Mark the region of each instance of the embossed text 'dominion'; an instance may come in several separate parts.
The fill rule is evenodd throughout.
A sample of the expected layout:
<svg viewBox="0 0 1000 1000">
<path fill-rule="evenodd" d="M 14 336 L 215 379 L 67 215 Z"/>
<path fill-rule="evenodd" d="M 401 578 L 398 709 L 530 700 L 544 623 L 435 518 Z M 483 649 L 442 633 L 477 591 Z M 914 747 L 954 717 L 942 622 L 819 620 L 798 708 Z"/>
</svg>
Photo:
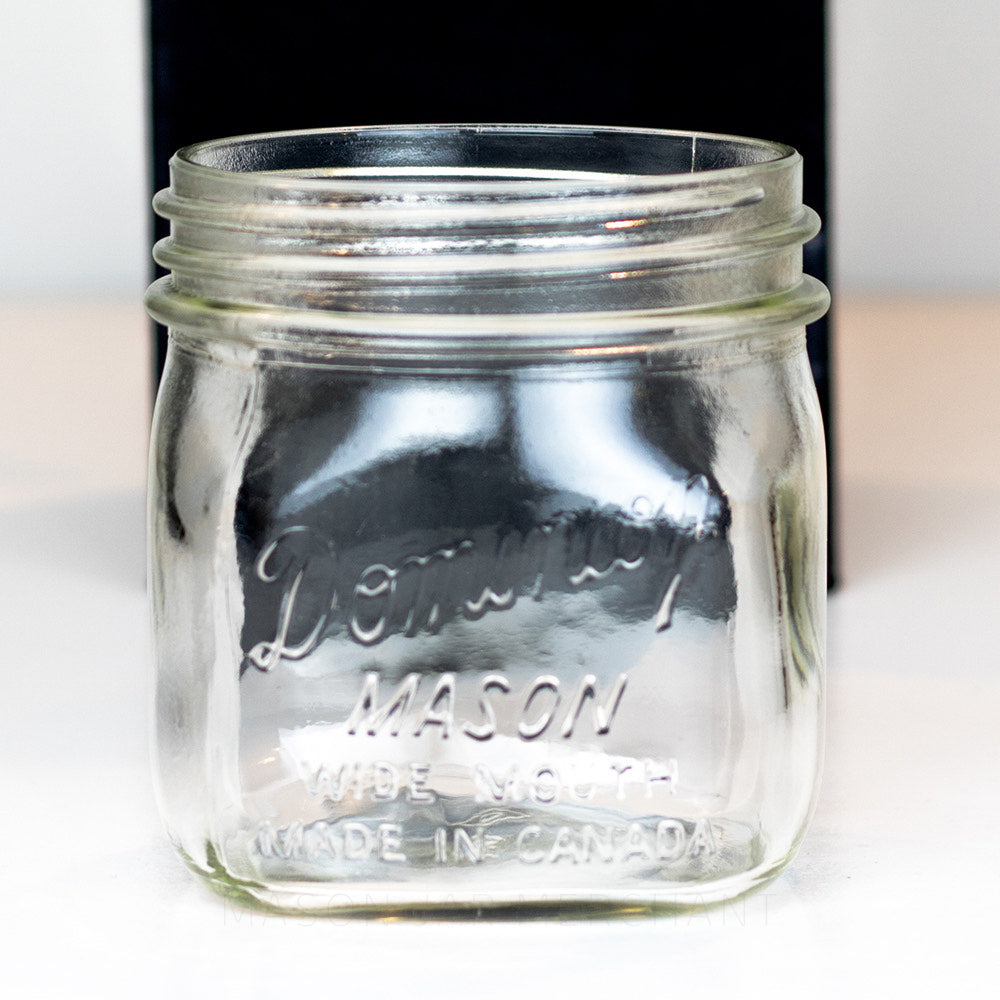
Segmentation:
<svg viewBox="0 0 1000 1000">
<path fill-rule="evenodd" d="M 346 553 L 321 533 L 303 524 L 285 528 L 261 549 L 253 565 L 253 584 L 276 588 L 269 602 L 274 610 L 273 633 L 246 649 L 246 664 L 267 672 L 284 660 L 299 660 L 310 654 L 326 636 L 344 634 L 360 645 L 373 646 L 393 635 L 435 634 L 456 618 L 475 621 L 487 614 L 509 610 L 520 601 L 542 601 L 550 592 L 574 593 L 597 590 L 630 578 L 649 592 L 649 614 L 655 631 L 669 629 L 684 576 L 682 570 L 686 555 L 702 541 L 717 538 L 722 527 L 701 510 L 684 524 L 653 510 L 645 498 L 635 500 L 631 512 L 582 510 L 559 514 L 526 530 L 497 527 L 477 530 L 427 550 L 352 567 Z M 700 492 L 708 499 L 704 477 L 696 477 Z"/>
</svg>

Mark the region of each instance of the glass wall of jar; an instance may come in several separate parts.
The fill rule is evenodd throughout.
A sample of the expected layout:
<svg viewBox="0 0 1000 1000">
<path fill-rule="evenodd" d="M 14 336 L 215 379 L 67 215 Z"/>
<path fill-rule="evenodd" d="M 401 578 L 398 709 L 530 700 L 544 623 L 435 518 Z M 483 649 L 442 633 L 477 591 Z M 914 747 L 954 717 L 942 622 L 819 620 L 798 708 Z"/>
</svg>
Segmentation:
<svg viewBox="0 0 1000 1000">
<path fill-rule="evenodd" d="M 819 222 L 801 203 L 799 155 L 775 143 L 705 134 L 547 126 L 417 126 L 275 134 L 209 142 L 180 151 L 155 206 L 173 225 L 155 256 L 171 273 L 149 289 L 149 311 L 170 328 L 170 353 L 156 409 L 150 465 L 150 571 L 156 641 L 155 744 L 157 790 L 168 831 L 186 863 L 223 891 L 271 908 L 325 912 L 451 908 L 681 907 L 732 897 L 770 878 L 791 858 L 812 809 L 821 755 L 825 588 L 825 480 L 820 418 L 805 353 L 804 324 L 826 309 L 826 289 L 801 273 L 801 246 Z"/>
</svg>

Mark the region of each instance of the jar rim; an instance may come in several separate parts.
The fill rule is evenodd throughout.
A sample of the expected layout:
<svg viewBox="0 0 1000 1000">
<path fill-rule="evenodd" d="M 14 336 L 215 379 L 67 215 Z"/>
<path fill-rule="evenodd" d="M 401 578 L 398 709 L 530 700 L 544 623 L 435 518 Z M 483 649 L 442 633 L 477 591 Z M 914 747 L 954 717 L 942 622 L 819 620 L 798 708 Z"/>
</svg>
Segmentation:
<svg viewBox="0 0 1000 1000">
<path fill-rule="evenodd" d="M 714 183 L 738 179 L 745 182 L 776 169 L 786 169 L 802 159 L 793 147 L 776 141 L 712 132 L 597 125 L 509 123 L 483 124 L 445 123 L 354 126 L 246 134 L 192 143 L 175 152 L 170 166 L 195 181 L 252 186 L 258 198 L 269 189 L 286 196 L 290 185 L 316 193 L 342 187 L 346 191 L 361 189 L 382 196 L 412 191 L 450 193 L 457 189 L 476 197 L 491 190 L 528 197 L 551 195 L 554 185 L 562 191 L 599 186 L 604 190 L 670 187 L 711 179 Z M 427 152 L 441 150 L 441 138 L 450 137 L 474 148 L 485 138 L 501 139 L 535 137 L 549 141 L 590 139 L 608 144 L 642 142 L 648 159 L 650 142 L 659 143 L 669 169 L 643 169 L 600 169 L 479 167 L 434 163 L 435 176 L 426 176 L 427 167 L 413 164 L 356 163 L 311 170 L 307 167 L 257 168 L 264 152 L 288 156 L 290 152 L 308 153 L 307 146 L 316 145 L 316 152 L 330 152 L 326 139 L 342 144 L 354 138 L 361 160 L 375 153 L 370 140 L 385 143 L 387 139 L 409 140 L 410 154 L 418 144 Z M 677 156 L 687 146 L 690 151 L 684 170 L 677 168 Z"/>
</svg>

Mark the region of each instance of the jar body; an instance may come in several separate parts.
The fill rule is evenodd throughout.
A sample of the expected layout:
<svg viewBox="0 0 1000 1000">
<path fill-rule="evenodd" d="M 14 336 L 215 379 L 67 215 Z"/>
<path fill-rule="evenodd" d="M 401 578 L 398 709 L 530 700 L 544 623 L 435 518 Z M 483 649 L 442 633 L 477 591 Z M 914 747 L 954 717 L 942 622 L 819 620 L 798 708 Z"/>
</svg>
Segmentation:
<svg viewBox="0 0 1000 1000">
<path fill-rule="evenodd" d="M 430 906 L 447 900 L 481 906 L 563 901 L 689 903 L 733 896 L 773 873 L 791 856 L 810 811 L 819 761 L 823 646 L 823 459 L 817 407 L 800 332 L 749 352 L 728 346 L 615 365 L 600 362 L 374 373 L 362 364 L 268 361 L 252 348 L 219 351 L 174 337 L 154 429 L 151 525 L 157 646 L 156 747 L 160 793 L 171 836 L 193 867 L 266 903 L 304 908 Z"/>
<path fill-rule="evenodd" d="M 251 137 L 196 147 L 175 158 L 172 188 L 156 201 L 174 228 L 156 255 L 174 273 L 151 288 L 149 310 L 170 327 L 171 344 L 155 413 L 150 468 L 150 565 L 156 650 L 155 761 L 162 815 L 183 858 L 222 891 L 282 911 L 409 913 L 440 908 L 672 908 L 730 898 L 762 882 L 789 861 L 812 810 L 820 762 L 825 615 L 825 471 L 819 411 L 805 350 L 804 323 L 826 308 L 825 289 L 801 275 L 801 244 L 817 227 L 801 204 L 797 153 L 755 140 L 608 129 L 464 126 L 387 128 Z"/>
</svg>

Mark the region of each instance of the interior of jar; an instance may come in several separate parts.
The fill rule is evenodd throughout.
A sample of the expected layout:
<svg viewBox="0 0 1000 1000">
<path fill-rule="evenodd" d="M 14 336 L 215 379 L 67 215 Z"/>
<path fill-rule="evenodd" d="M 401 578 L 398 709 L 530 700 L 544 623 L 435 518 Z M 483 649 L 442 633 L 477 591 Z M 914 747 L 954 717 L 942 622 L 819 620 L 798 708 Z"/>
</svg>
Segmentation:
<svg viewBox="0 0 1000 1000">
<path fill-rule="evenodd" d="M 240 137 L 201 144 L 181 152 L 182 158 L 199 165 L 239 173 L 277 173 L 299 177 L 344 175 L 433 180 L 456 178 L 468 173 L 505 180 L 552 178 L 578 179 L 591 175 L 669 175 L 721 170 L 775 161 L 794 154 L 787 146 L 760 140 L 706 134 L 573 126 L 468 126 L 392 126 L 327 130 L 292 134 Z"/>
</svg>

